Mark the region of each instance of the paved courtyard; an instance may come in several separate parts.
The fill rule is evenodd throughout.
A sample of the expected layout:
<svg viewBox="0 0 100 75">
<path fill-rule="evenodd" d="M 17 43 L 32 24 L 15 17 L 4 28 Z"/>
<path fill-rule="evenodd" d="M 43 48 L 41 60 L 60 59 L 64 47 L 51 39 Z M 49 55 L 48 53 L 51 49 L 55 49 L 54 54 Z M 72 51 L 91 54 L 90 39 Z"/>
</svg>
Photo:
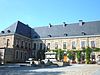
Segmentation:
<svg viewBox="0 0 100 75">
<path fill-rule="evenodd" d="M 24 67 L 12 66 L 0 66 L 0 75 L 100 75 L 100 65 L 92 64 L 87 65 L 85 64 L 73 64 L 75 65 L 62 67 L 51 66 L 43 68 L 37 67 L 25 67 L 23 66 Z"/>
</svg>

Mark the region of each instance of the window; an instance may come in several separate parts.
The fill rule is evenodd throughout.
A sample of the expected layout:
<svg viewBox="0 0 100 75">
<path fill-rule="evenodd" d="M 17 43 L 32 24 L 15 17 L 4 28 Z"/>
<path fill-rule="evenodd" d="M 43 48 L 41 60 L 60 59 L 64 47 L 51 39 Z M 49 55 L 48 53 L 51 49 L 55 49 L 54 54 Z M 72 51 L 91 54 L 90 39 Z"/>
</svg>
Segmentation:
<svg viewBox="0 0 100 75">
<path fill-rule="evenodd" d="M 45 44 L 43 44 L 43 50 L 45 50 Z"/>
<path fill-rule="evenodd" d="M 63 42 L 63 49 L 66 49 L 66 42 Z"/>
<path fill-rule="evenodd" d="M 81 48 L 85 48 L 85 41 L 81 41 Z"/>
<path fill-rule="evenodd" d="M 58 43 L 56 41 L 55 45 L 55 49 L 58 49 Z"/>
<path fill-rule="evenodd" d="M 3 38 L 3 42 L 5 46 L 6 44 L 6 38 Z"/>
<path fill-rule="evenodd" d="M 16 51 L 16 59 L 18 59 L 18 51 Z"/>
<path fill-rule="evenodd" d="M 21 59 L 23 59 L 23 53 L 21 51 Z"/>
<path fill-rule="evenodd" d="M 66 34 L 65 32 L 64 36 L 68 36 L 67 32 Z"/>
<path fill-rule="evenodd" d="M 40 50 L 42 50 L 42 43 L 40 43 Z"/>
<path fill-rule="evenodd" d="M 9 33 L 12 31 L 8 30 L 6 31 Z"/>
<path fill-rule="evenodd" d="M 21 46 L 19 45 L 20 41 L 16 39 L 16 47 L 17 47 Z"/>
<path fill-rule="evenodd" d="M 86 34 L 83 30 L 82 35 L 86 35 Z"/>
<path fill-rule="evenodd" d="M 29 50 L 31 47 L 30 42 L 29 44 Z"/>
<path fill-rule="evenodd" d="M 10 44 L 10 41 L 11 40 L 7 39 L 7 48 Z"/>
<path fill-rule="evenodd" d="M 95 41 L 91 41 L 91 47 L 94 48 L 95 48 Z"/>
<path fill-rule="evenodd" d="M 47 44 L 47 49 L 50 50 L 50 43 Z"/>
<path fill-rule="evenodd" d="M 4 34 L 6 32 L 2 31 L 0 32 Z"/>
<path fill-rule="evenodd" d="M 74 40 L 72 43 L 72 49 L 76 49 L 76 44 Z"/>
<path fill-rule="evenodd" d="M 33 46 L 33 50 L 36 50 L 36 43 L 34 43 Z"/>
<path fill-rule="evenodd" d="M 48 35 L 48 37 L 53 37 L 50 35 Z"/>
<path fill-rule="evenodd" d="M 25 49 L 27 49 L 27 42 L 25 42 Z"/>
<path fill-rule="evenodd" d="M 27 53 L 24 53 L 24 60 L 27 60 Z"/>
<path fill-rule="evenodd" d="M 23 48 L 23 43 L 25 42 L 21 41 L 21 48 Z"/>
</svg>

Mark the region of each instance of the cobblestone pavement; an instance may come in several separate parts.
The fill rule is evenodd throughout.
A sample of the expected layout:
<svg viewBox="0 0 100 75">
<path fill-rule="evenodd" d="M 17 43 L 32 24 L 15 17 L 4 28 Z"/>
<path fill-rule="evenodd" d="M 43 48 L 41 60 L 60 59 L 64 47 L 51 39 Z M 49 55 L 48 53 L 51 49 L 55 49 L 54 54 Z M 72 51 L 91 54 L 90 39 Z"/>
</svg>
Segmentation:
<svg viewBox="0 0 100 75">
<path fill-rule="evenodd" d="M 0 75 L 100 75 L 100 65 L 92 64 L 87 65 L 85 64 L 75 64 L 71 66 L 60 67 L 52 66 L 43 68 L 37 67 L 5 67 L 7 66 L 1 67 L 0 65 Z"/>
</svg>

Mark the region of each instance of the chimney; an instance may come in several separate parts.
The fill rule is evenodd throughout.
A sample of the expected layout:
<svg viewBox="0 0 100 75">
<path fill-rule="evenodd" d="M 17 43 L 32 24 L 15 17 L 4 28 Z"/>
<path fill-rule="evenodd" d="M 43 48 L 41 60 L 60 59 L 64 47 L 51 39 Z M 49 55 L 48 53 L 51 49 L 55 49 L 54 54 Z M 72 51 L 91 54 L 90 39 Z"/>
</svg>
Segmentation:
<svg viewBox="0 0 100 75">
<path fill-rule="evenodd" d="M 52 27 L 51 23 L 49 23 L 49 28 Z"/>
<path fill-rule="evenodd" d="M 79 20 L 79 25 L 82 26 L 83 24 L 83 20 Z"/>
<path fill-rule="evenodd" d="M 66 22 L 63 22 L 63 25 L 64 27 L 67 26 Z"/>
</svg>

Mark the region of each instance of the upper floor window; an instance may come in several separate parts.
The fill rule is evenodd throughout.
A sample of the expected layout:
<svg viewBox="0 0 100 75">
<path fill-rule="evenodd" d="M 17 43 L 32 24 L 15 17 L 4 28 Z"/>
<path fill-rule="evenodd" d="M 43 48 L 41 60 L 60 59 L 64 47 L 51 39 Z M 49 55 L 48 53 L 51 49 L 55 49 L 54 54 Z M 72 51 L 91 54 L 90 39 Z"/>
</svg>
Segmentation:
<svg viewBox="0 0 100 75">
<path fill-rule="evenodd" d="M 94 48 L 95 48 L 95 41 L 91 41 L 91 47 Z"/>
<path fill-rule="evenodd" d="M 85 48 L 85 41 L 81 41 L 81 48 Z"/>
<path fill-rule="evenodd" d="M 42 50 L 42 43 L 40 43 L 40 50 Z"/>
<path fill-rule="evenodd" d="M 23 40 L 21 43 L 21 46 L 23 46 Z"/>
<path fill-rule="evenodd" d="M 31 48 L 31 44 L 29 42 L 29 50 Z"/>
<path fill-rule="evenodd" d="M 66 49 L 66 42 L 63 42 L 63 49 Z"/>
<path fill-rule="evenodd" d="M 10 46 L 10 41 L 11 40 L 7 39 L 7 47 Z"/>
<path fill-rule="evenodd" d="M 72 43 L 72 49 L 76 49 L 76 44 L 74 40 Z"/>
<path fill-rule="evenodd" d="M 36 43 L 34 43 L 33 46 L 33 50 L 36 50 Z"/>
<path fill-rule="evenodd" d="M 55 49 L 58 49 L 58 43 L 56 41 L 55 45 Z"/>
<path fill-rule="evenodd" d="M 25 47 L 27 50 L 27 42 L 25 42 Z"/>
<path fill-rule="evenodd" d="M 15 42 L 17 47 L 19 47 L 20 43 L 20 42 L 17 38 Z"/>
<path fill-rule="evenodd" d="M 3 38 L 3 42 L 5 46 L 6 44 L 6 38 Z"/>
</svg>

